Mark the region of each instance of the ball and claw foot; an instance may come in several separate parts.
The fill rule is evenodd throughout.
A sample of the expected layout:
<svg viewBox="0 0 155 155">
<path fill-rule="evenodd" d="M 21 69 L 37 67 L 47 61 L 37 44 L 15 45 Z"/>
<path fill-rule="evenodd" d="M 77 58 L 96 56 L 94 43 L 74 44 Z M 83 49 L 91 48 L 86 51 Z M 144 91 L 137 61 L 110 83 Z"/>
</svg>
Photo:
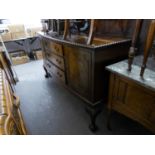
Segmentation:
<svg viewBox="0 0 155 155">
<path fill-rule="evenodd" d="M 97 128 L 96 124 L 91 124 L 90 123 L 89 128 L 92 132 L 94 132 L 98 130 L 98 126 Z"/>
<path fill-rule="evenodd" d="M 110 131 L 112 131 L 111 125 L 108 121 L 107 125 L 107 129 Z"/>
<path fill-rule="evenodd" d="M 49 74 L 45 74 L 45 78 L 49 78 Z"/>
<path fill-rule="evenodd" d="M 88 107 L 85 109 L 87 113 L 88 113 L 90 117 L 90 121 L 89 128 L 92 132 L 96 132 L 98 129 L 97 125 L 96 124 L 96 119 L 98 115 L 101 111 L 98 109 L 88 108 Z"/>
<path fill-rule="evenodd" d="M 49 78 L 50 74 L 48 72 L 45 67 L 43 67 L 45 72 L 45 78 Z"/>
</svg>

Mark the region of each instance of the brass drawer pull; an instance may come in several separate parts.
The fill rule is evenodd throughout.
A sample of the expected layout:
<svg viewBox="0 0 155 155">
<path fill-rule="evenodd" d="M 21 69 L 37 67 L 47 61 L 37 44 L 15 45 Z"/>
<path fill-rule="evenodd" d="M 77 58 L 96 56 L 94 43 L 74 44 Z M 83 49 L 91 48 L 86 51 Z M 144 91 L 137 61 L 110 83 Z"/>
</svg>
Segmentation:
<svg viewBox="0 0 155 155">
<path fill-rule="evenodd" d="M 58 71 L 57 74 L 58 75 L 60 76 L 58 77 L 62 77 L 62 76 Z"/>
<path fill-rule="evenodd" d="M 61 63 L 61 61 L 57 59 L 56 58 L 56 63 L 57 61 L 60 65 Z"/>
<path fill-rule="evenodd" d="M 56 44 L 54 47 L 55 50 L 59 52 L 59 46 L 58 48 Z"/>
<path fill-rule="evenodd" d="M 49 64 L 46 65 L 50 68 L 51 68 L 51 65 Z"/>
</svg>

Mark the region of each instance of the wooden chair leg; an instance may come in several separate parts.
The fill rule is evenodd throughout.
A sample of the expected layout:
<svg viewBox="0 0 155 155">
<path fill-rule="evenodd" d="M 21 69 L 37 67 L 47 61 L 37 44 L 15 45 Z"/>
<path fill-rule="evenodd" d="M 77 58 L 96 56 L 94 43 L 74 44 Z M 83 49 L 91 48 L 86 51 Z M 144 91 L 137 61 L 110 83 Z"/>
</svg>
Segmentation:
<svg viewBox="0 0 155 155">
<path fill-rule="evenodd" d="M 144 56 L 142 65 L 140 73 L 140 75 L 142 78 L 146 67 L 147 60 L 150 52 L 150 50 L 152 46 L 155 33 L 155 20 L 152 20 L 150 26 L 149 27 L 148 34 L 146 40 L 144 51 Z"/>
<path fill-rule="evenodd" d="M 140 34 L 141 29 L 143 20 L 141 19 L 137 20 L 136 19 L 136 24 L 135 29 L 132 40 L 131 46 L 129 52 L 128 66 L 128 70 L 131 71 L 132 67 L 131 68 L 135 54 L 136 48 L 135 47 Z"/>
<path fill-rule="evenodd" d="M 65 40 L 67 36 L 69 29 L 69 20 L 67 18 L 64 23 L 64 28 L 63 39 Z"/>
<path fill-rule="evenodd" d="M 95 30 L 96 30 L 96 20 L 95 19 L 91 19 L 90 28 L 88 37 L 87 44 L 88 45 L 92 44 L 93 39 Z"/>
</svg>

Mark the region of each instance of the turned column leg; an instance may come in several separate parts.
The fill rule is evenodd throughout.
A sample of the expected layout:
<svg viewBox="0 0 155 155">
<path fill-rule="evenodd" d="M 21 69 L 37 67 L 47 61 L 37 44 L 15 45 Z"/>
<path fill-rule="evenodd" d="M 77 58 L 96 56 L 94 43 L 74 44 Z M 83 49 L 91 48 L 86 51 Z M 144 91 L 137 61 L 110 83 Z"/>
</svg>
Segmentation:
<svg viewBox="0 0 155 155">
<path fill-rule="evenodd" d="M 128 58 L 128 71 L 131 71 L 132 67 L 133 60 L 135 55 L 135 48 L 134 47 L 130 47 Z"/>
<path fill-rule="evenodd" d="M 152 20 L 150 26 L 149 27 L 148 34 L 146 40 L 145 48 L 144 51 L 144 55 L 143 62 L 141 68 L 140 76 L 143 77 L 144 72 L 146 67 L 147 60 L 149 55 L 150 50 L 152 46 L 155 33 L 155 20 Z"/>
<path fill-rule="evenodd" d="M 90 28 L 88 37 L 87 44 L 88 45 L 92 44 L 93 39 L 95 30 L 96 30 L 96 24 L 97 24 L 95 19 L 91 19 Z"/>
<path fill-rule="evenodd" d="M 49 74 L 46 68 L 43 66 L 43 67 L 45 71 L 45 78 L 49 78 Z"/>
<path fill-rule="evenodd" d="M 138 19 L 137 21 L 136 19 L 136 23 L 134 32 L 131 45 L 129 52 L 128 66 L 128 70 L 131 71 L 132 67 L 131 68 L 133 61 L 134 57 L 136 48 L 135 47 L 140 33 L 142 25 L 143 20 L 142 19 Z"/>
<path fill-rule="evenodd" d="M 94 107 L 91 107 L 87 106 L 85 110 L 86 110 L 86 111 L 89 115 L 90 116 L 90 120 L 89 129 L 93 132 L 95 132 L 98 128 L 96 124 L 96 119 L 98 115 L 101 111 L 102 110 L 96 107 L 92 108 Z"/>
</svg>

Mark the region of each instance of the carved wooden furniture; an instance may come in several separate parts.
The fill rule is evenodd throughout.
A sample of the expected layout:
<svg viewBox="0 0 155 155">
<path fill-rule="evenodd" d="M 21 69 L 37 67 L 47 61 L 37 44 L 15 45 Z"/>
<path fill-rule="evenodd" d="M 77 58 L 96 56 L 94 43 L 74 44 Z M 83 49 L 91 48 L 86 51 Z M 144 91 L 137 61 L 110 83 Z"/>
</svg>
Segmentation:
<svg viewBox="0 0 155 155">
<path fill-rule="evenodd" d="M 128 68 L 128 63 L 127 61 L 123 61 L 106 67 L 110 72 L 109 96 L 108 106 L 109 110 L 108 128 L 109 127 L 110 129 L 110 121 L 111 111 L 114 110 L 140 123 L 150 130 L 155 133 L 155 72 L 154 67 L 155 69 L 155 63 L 153 59 L 151 63 L 150 61 L 150 66 L 153 66 L 151 67 L 146 69 L 145 72 L 144 77 L 143 75 L 146 64 L 146 59 L 147 61 L 149 51 L 150 51 L 154 36 L 155 24 L 152 20 L 149 28 L 145 46 L 144 50 L 144 54 L 143 63 L 141 62 L 141 57 L 139 56 L 135 57 L 135 62 L 132 66 L 132 70 L 130 71 L 126 68 Z M 140 67 L 142 63 L 142 68 Z"/>
<path fill-rule="evenodd" d="M 26 130 L 23 121 L 19 106 L 20 106 L 20 104 L 19 97 L 18 97 L 14 94 L 6 77 L 4 70 L 0 69 L 0 135 L 7 135 L 26 134 Z"/>
<path fill-rule="evenodd" d="M 5 52 L 0 52 L 0 135 L 6 135 L 23 134 L 21 135 L 26 134 L 26 131 L 20 110 L 20 102 L 19 97 L 15 95 L 15 91 L 14 86 L 15 85 L 17 81 L 17 77 L 14 70 L 13 69 L 9 60 L 9 58 L 7 55 L 7 51 Z"/>
<path fill-rule="evenodd" d="M 96 23 L 93 19 L 91 22 L 90 31 L 88 36 L 78 35 L 74 35 L 68 36 L 68 31 L 67 29 L 68 25 L 68 21 L 65 22 L 65 28 L 64 35 L 57 37 L 52 37 L 47 34 L 40 33 L 40 37 L 42 45 L 42 49 L 44 54 L 44 68 L 46 73 L 46 77 L 52 76 L 58 81 L 60 81 L 68 88 L 78 96 L 86 102 L 89 108 L 87 108 L 91 117 L 91 122 L 90 127 L 92 130 L 96 130 L 95 120 L 97 115 L 96 108 L 104 99 L 105 102 L 107 98 L 108 88 L 108 81 L 109 75 L 107 71 L 105 71 L 105 66 L 112 63 L 119 61 L 127 57 L 129 48 L 131 43 L 130 39 L 124 37 L 104 36 L 104 38 L 97 38 L 93 36 Z"/>
</svg>

